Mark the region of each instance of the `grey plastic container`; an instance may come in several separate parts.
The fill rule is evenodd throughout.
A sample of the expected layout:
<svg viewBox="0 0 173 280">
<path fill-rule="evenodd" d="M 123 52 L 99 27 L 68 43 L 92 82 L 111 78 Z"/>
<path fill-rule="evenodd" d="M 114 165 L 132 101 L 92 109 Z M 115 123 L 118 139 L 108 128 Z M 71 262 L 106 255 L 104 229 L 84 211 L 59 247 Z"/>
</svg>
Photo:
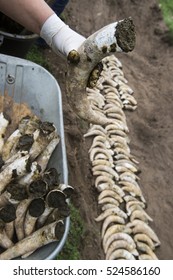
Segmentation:
<svg viewBox="0 0 173 280">
<path fill-rule="evenodd" d="M 68 184 L 68 174 L 66 152 L 64 134 L 63 115 L 61 93 L 60 88 L 55 78 L 44 68 L 34 63 L 27 60 L 6 55 L 0 54 L 0 94 L 3 95 L 8 91 L 8 95 L 12 96 L 17 103 L 27 103 L 31 110 L 44 121 L 49 121 L 54 123 L 60 136 L 60 141 L 51 158 L 49 165 L 51 167 L 55 167 L 60 174 L 60 182 L 63 183 Z M 57 256 L 64 246 L 69 231 L 70 223 L 70 219 L 68 216 L 65 221 L 65 232 L 60 242 L 53 242 L 37 250 L 30 256 L 26 259 L 44 260 L 45 259 L 52 260 Z"/>
</svg>

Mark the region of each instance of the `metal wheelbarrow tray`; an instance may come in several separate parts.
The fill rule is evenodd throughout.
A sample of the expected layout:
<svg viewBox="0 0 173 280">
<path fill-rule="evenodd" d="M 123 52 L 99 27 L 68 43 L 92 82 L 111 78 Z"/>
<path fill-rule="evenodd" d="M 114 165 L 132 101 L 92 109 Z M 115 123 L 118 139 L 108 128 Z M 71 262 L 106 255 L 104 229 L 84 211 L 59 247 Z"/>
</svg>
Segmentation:
<svg viewBox="0 0 173 280">
<path fill-rule="evenodd" d="M 6 55 L 0 54 L 0 94 L 4 95 L 7 91 L 9 95 L 13 96 L 14 101 L 18 103 L 26 103 L 33 113 L 37 115 L 43 121 L 53 122 L 57 128 L 60 137 L 60 141 L 49 162 L 49 167 L 55 167 L 60 174 L 60 182 L 63 183 L 68 184 L 68 175 L 66 153 L 64 134 L 63 115 L 61 93 L 60 88 L 55 78 L 44 68 L 34 63 L 27 60 Z M 69 230 L 70 220 L 68 216 L 65 220 L 65 232 L 60 242 L 52 242 L 52 243 L 42 247 L 36 251 L 26 259 L 42 260 L 46 259 L 50 260 L 55 258 L 62 249 L 65 243 Z"/>
</svg>

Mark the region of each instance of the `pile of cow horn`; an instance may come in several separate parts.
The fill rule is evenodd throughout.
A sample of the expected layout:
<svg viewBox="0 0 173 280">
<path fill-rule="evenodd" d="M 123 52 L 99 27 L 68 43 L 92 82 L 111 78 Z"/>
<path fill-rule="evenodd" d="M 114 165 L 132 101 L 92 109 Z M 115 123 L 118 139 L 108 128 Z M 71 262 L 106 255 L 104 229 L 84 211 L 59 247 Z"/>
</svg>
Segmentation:
<svg viewBox="0 0 173 280">
<path fill-rule="evenodd" d="M 60 184 L 58 171 L 54 167 L 48 168 L 48 163 L 51 156 L 59 142 L 60 138 L 53 123 L 47 122 L 43 122 L 36 116 L 28 116 L 21 119 L 15 131 L 6 137 L 10 121 L 2 111 L 0 117 L 0 152 L 1 156 L 0 185 L 0 259 L 13 259 L 18 257 L 25 258 L 42 246 L 55 241 L 60 241 L 64 233 L 65 228 L 64 224 L 64 220 L 70 213 L 68 200 L 73 191 L 73 187 L 64 184 Z"/>
<path fill-rule="evenodd" d="M 95 82 L 91 75 L 87 90 L 88 98 L 91 104 L 93 110 L 97 111 L 100 115 L 108 118 L 108 124 L 104 125 L 98 125 L 90 124 L 90 128 L 84 137 L 93 137 L 93 141 L 89 153 L 90 159 L 92 166 L 92 173 L 95 178 L 95 186 L 99 193 L 98 198 L 98 203 L 101 208 L 101 212 L 95 220 L 102 223 L 101 234 L 102 244 L 106 259 L 128 259 L 132 260 L 157 259 L 155 252 L 156 247 L 161 244 L 156 234 L 149 224 L 153 221 L 146 211 L 146 202 L 139 184 L 139 174 L 140 172 L 139 163 L 131 153 L 129 145 L 128 128 L 124 109 L 135 110 L 138 105 L 133 95 L 133 91 L 129 86 L 127 81 L 124 76 L 121 62 L 113 54 L 103 59 L 99 65 L 94 71 L 94 75 L 99 72 L 99 77 Z"/>
</svg>

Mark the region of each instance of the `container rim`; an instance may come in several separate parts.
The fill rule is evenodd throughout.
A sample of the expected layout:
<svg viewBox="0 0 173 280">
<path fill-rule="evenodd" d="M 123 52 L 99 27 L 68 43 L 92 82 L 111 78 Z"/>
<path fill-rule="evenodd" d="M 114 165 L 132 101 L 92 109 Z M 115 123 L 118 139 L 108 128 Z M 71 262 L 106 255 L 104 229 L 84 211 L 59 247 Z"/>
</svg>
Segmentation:
<svg viewBox="0 0 173 280">
<path fill-rule="evenodd" d="M 26 40 L 27 39 L 29 40 L 38 38 L 40 36 L 34 33 L 27 35 L 20 35 L 13 33 L 15 34 L 10 33 L 0 30 L 0 35 L 2 35 L 7 38 L 20 39 Z"/>
</svg>

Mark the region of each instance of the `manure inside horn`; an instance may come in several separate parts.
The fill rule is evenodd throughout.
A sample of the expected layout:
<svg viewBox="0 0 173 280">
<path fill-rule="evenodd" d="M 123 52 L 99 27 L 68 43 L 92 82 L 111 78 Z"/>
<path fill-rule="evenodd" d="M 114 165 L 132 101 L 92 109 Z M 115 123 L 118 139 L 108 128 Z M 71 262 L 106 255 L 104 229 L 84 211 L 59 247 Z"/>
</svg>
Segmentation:
<svg viewBox="0 0 173 280">
<path fill-rule="evenodd" d="M 74 193 L 74 188 L 69 186 L 63 190 L 63 193 L 68 197 L 66 198 L 70 198 Z"/>
<path fill-rule="evenodd" d="M 54 127 L 53 123 L 49 122 L 42 122 L 40 125 L 40 129 L 42 132 L 42 133 L 47 135 L 54 131 L 55 129 L 55 125 Z"/>
<path fill-rule="evenodd" d="M 35 198 L 37 199 L 33 199 L 30 204 L 28 210 L 29 210 L 29 214 L 33 217 L 38 217 L 44 212 L 45 208 L 45 203 L 43 199 L 41 198 Z"/>
<path fill-rule="evenodd" d="M 20 184 L 16 183 L 12 183 L 14 182 L 10 183 L 11 184 L 7 185 L 6 190 L 8 192 L 11 194 L 11 199 L 16 199 L 14 200 L 20 201 L 24 199 L 28 198 L 28 196 L 27 192 L 26 187 Z"/>
<path fill-rule="evenodd" d="M 34 181 L 29 185 L 28 191 L 31 196 L 36 197 L 40 197 L 44 196 L 47 192 L 48 190 L 48 186 L 46 182 L 43 180 L 39 179 Z"/>
<path fill-rule="evenodd" d="M 47 198 L 47 202 L 50 208 L 51 207 L 56 208 L 60 208 L 66 205 L 67 204 L 66 199 L 66 198 L 65 194 L 61 191 L 57 190 L 53 191 L 52 191 L 48 193 Z"/>
<path fill-rule="evenodd" d="M 0 209 L 0 219 L 5 222 L 8 223 L 15 220 L 16 216 L 16 210 L 14 206 L 15 205 L 9 204 Z"/>
<path fill-rule="evenodd" d="M 43 176 L 43 180 L 47 183 L 49 187 L 53 186 L 54 188 L 54 186 L 59 184 L 59 175 L 60 175 L 55 168 L 51 168 L 49 169 L 45 172 Z"/>
<path fill-rule="evenodd" d="M 19 139 L 18 146 L 17 144 L 17 149 L 21 150 L 22 151 L 29 151 L 34 141 L 33 135 L 26 134 L 22 135 Z"/>
<path fill-rule="evenodd" d="M 64 225 L 62 221 L 60 221 L 56 224 L 55 229 L 55 236 L 58 242 L 59 241 L 62 239 L 64 233 L 64 229 L 65 231 Z"/>
<path fill-rule="evenodd" d="M 117 42 L 120 47 L 124 52 L 128 52 L 133 50 L 135 45 L 136 38 L 135 33 L 135 27 L 133 23 L 132 18 L 128 17 L 130 18 L 127 18 L 122 21 L 118 22 L 117 26 L 116 27 L 115 37 L 117 38 Z"/>
</svg>

